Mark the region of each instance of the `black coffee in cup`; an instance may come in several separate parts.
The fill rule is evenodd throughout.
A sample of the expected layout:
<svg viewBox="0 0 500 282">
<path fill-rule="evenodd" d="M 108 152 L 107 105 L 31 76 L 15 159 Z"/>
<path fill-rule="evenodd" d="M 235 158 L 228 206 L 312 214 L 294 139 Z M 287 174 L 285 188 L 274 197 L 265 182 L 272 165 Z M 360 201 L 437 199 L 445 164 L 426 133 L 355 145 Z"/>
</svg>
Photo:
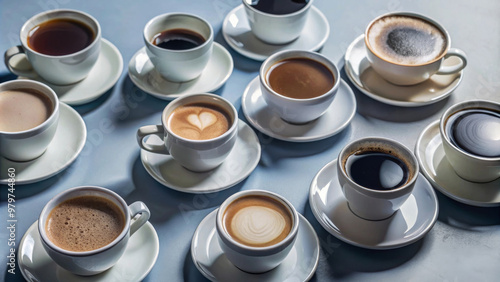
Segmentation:
<svg viewBox="0 0 500 282">
<path fill-rule="evenodd" d="M 265 13 L 279 15 L 290 14 L 298 11 L 305 7 L 308 4 L 309 0 L 244 0 L 252 7 L 260 11 Z"/>
<path fill-rule="evenodd" d="M 171 29 L 163 31 L 155 35 L 152 40 L 153 44 L 161 48 L 173 50 L 184 50 L 191 49 L 197 47 L 201 45 L 205 42 L 205 38 L 201 35 L 194 31 L 186 29 L 179 28 L 177 29 Z"/>
</svg>

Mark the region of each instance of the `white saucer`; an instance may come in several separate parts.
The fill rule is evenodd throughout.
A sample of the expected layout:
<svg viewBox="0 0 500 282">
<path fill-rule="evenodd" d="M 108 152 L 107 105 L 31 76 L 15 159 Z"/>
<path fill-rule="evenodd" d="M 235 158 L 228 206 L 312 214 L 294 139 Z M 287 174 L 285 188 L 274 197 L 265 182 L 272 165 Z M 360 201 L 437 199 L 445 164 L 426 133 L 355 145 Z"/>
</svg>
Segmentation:
<svg viewBox="0 0 500 282">
<path fill-rule="evenodd" d="M 484 207 L 500 206 L 500 178 L 488 183 L 480 183 L 470 182 L 459 177 L 452 168 L 445 155 L 439 129 L 439 120 L 432 123 L 423 130 L 416 143 L 415 152 L 417 158 L 422 172 L 432 184 L 435 188 L 450 198 L 468 205 Z"/>
<path fill-rule="evenodd" d="M 459 85 L 463 77 L 463 71 L 455 74 L 447 75 L 434 75 L 428 80 L 422 83 L 412 86 L 399 86 L 389 83 L 377 74 L 371 67 L 367 58 L 364 40 L 364 35 L 361 35 L 354 40 L 348 48 L 345 55 L 345 67 L 346 73 L 351 81 L 361 92 L 374 99 L 380 102 L 396 106 L 407 107 L 417 107 L 435 103 L 449 96 Z M 455 57 L 450 57 L 444 61 L 444 65 L 453 65 L 458 63 L 459 59 Z"/>
<path fill-rule="evenodd" d="M 153 267 L 157 259 L 159 251 L 159 242 L 157 234 L 151 223 L 147 222 L 135 233 L 130 237 L 129 242 L 124 254 L 114 266 L 105 272 L 92 276 L 81 276 L 75 275 L 58 266 L 48 255 L 42 245 L 36 222 L 27 230 L 20 243 L 18 253 L 18 261 L 20 270 L 24 278 L 28 281 L 40 281 L 79 282 L 90 281 L 95 282 L 100 281 L 111 282 L 140 281 L 146 277 Z"/>
<path fill-rule="evenodd" d="M 222 28 L 223 35 L 226 41 L 234 50 L 242 55 L 255 60 L 262 61 L 272 54 L 279 51 L 286 50 L 293 50 L 297 49 L 301 50 L 316 51 L 320 49 L 326 41 L 329 35 L 329 25 L 327 19 L 319 9 L 314 6 L 312 6 L 302 33 L 296 40 L 290 43 L 281 45 L 276 45 L 268 44 L 256 38 L 251 31 L 246 16 L 243 5 L 240 5 L 228 13 L 224 20 Z"/>
<path fill-rule="evenodd" d="M 142 90 L 160 99 L 168 100 L 172 100 L 183 95 L 197 93 L 211 92 L 219 88 L 224 84 L 231 74 L 233 70 L 233 61 L 231 55 L 223 46 L 214 41 L 213 49 L 213 53 L 205 69 L 199 77 L 190 81 L 179 83 L 166 80 L 156 71 L 148 56 L 144 47 L 135 53 L 128 65 L 128 74 L 133 83 Z"/>
<path fill-rule="evenodd" d="M 430 184 L 423 175 L 419 175 L 412 194 L 399 210 L 392 216 L 386 220 L 372 221 L 363 219 L 352 213 L 342 192 L 337 176 L 336 159 L 323 167 L 314 178 L 310 187 L 309 202 L 314 215 L 320 224 L 331 234 L 341 240 L 353 245 L 369 249 L 390 249 L 402 247 L 415 242 L 423 237 L 433 227 L 438 215 L 438 203 L 436 195 Z"/>
<path fill-rule="evenodd" d="M 261 282 L 280 281 L 308 281 L 315 274 L 319 259 L 319 241 L 316 233 L 310 223 L 303 216 L 299 214 L 300 222 L 300 227 L 295 244 L 289 254 L 281 264 L 273 270 L 260 274 L 253 274 L 242 271 L 233 265 L 226 257 L 220 248 L 215 227 L 216 209 L 203 219 L 194 233 L 191 246 L 191 253 L 194 264 L 203 275 L 208 279 L 212 281 L 219 281 L 223 282 L 230 281 Z"/>
<path fill-rule="evenodd" d="M 177 163 L 171 156 L 167 155 L 152 153 L 145 150 L 141 150 L 141 160 L 144 167 L 149 174 L 162 185 L 178 191 L 189 193 L 210 193 L 223 190 L 231 187 L 237 184 L 246 178 L 255 168 L 260 161 L 261 151 L 261 147 L 258 138 L 252 129 L 244 122 L 240 120 L 238 130 L 238 138 L 232 150 L 224 162 L 218 167 L 211 171 L 198 173 L 186 169 Z M 160 145 L 164 142 L 154 135 L 147 139 L 146 143 L 153 145 Z"/>
<path fill-rule="evenodd" d="M 37 182 L 48 178 L 60 172 L 69 166 L 75 160 L 82 150 L 85 144 L 87 133 L 85 124 L 81 116 L 72 108 L 64 103 L 60 103 L 60 114 L 58 126 L 54 138 L 45 152 L 39 158 L 26 162 L 16 162 L 0 157 L 0 166 L 2 169 L 0 172 L 0 184 L 8 184 L 7 168 L 15 168 L 15 184 L 27 184 Z"/>
<path fill-rule="evenodd" d="M 263 98 L 258 77 L 256 77 L 247 86 L 241 99 L 243 112 L 247 120 L 259 131 L 271 137 L 281 140 L 293 142 L 307 142 L 321 140 L 332 136 L 338 133 L 348 126 L 356 112 L 356 100 L 354 94 L 348 85 L 342 80 L 339 88 L 334 100 L 326 113 L 316 120 L 303 125 L 296 125 L 285 122 L 275 113 L 268 109 L 267 105 Z"/>
<path fill-rule="evenodd" d="M 33 79 L 48 85 L 50 87 L 57 93 L 60 101 L 70 105 L 79 105 L 91 102 L 103 95 L 107 91 L 117 82 L 123 70 L 123 60 L 120 51 L 110 42 L 103 38 L 101 44 L 101 52 L 96 63 L 86 78 L 81 81 L 74 84 L 64 86 L 51 84 L 40 77 Z"/>
</svg>

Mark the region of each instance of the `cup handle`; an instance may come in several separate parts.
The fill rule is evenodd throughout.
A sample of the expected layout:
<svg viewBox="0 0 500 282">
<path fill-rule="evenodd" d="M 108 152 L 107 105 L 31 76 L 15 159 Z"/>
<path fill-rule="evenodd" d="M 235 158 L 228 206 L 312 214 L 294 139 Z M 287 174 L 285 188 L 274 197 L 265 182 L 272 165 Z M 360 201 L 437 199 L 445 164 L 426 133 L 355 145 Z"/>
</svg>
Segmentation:
<svg viewBox="0 0 500 282">
<path fill-rule="evenodd" d="M 466 67 L 467 63 L 467 58 L 465 52 L 459 49 L 453 48 L 451 48 L 444 57 L 444 59 L 445 59 L 452 56 L 456 56 L 460 58 L 461 59 L 461 63 L 451 66 L 444 66 L 442 65 L 438 71 L 437 74 L 451 74 L 456 73 L 460 71 Z"/>
<path fill-rule="evenodd" d="M 38 76 L 36 72 L 33 69 L 31 64 L 26 60 L 27 64 L 26 63 L 23 69 L 13 67 L 10 62 L 12 58 L 21 54 L 25 56 L 25 52 L 24 48 L 20 45 L 9 48 L 4 54 L 4 62 L 9 71 L 16 75 L 30 78 L 34 78 Z"/>
<path fill-rule="evenodd" d="M 140 214 L 140 216 L 130 224 L 130 235 L 131 236 L 143 225 L 149 220 L 150 216 L 150 212 L 148 208 L 143 202 L 139 201 L 132 203 L 129 207 L 130 214 L 133 219 L 136 215 Z"/>
<path fill-rule="evenodd" d="M 144 142 L 144 138 L 150 135 L 156 135 L 161 138 L 160 139 L 164 140 L 164 130 L 162 125 L 147 125 L 149 126 L 144 126 L 138 129 L 137 134 L 137 141 L 142 149 L 146 150 L 150 152 L 164 154 L 170 154 L 164 144 L 162 145 L 153 145 L 147 144 Z"/>
</svg>

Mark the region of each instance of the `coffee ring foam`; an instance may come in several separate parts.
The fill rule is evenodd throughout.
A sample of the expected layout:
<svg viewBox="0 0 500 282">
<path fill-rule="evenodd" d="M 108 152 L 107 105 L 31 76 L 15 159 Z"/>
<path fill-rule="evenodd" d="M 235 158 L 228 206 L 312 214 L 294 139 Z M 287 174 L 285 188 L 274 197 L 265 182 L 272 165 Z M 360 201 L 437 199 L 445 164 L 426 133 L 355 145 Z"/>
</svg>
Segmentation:
<svg viewBox="0 0 500 282">
<path fill-rule="evenodd" d="M 286 219 L 278 211 L 262 206 L 250 206 L 242 209 L 235 214 L 231 223 L 231 228 L 235 237 L 236 237 L 243 242 L 254 245 L 264 244 L 276 239 L 282 234 L 286 227 Z"/>
</svg>

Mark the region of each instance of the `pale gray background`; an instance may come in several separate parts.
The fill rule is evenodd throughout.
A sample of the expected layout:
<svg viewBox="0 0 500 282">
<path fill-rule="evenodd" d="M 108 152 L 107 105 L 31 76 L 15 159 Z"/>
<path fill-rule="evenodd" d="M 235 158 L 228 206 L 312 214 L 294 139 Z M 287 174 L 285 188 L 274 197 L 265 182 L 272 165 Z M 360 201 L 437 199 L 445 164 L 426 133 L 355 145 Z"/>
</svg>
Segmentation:
<svg viewBox="0 0 500 282">
<path fill-rule="evenodd" d="M 417 138 L 422 130 L 452 104 L 468 99 L 477 98 L 500 101 L 500 1 L 493 0 L 405 1 L 340 1 L 318 0 L 314 4 L 327 16 L 331 29 L 330 36 L 321 52 L 339 65 L 344 80 L 348 81 L 343 68 L 343 56 L 348 45 L 360 34 L 371 19 L 388 11 L 405 10 L 421 13 L 440 21 L 448 30 L 452 39 L 452 47 L 462 48 L 470 58 L 462 83 L 448 99 L 427 107 L 411 108 L 399 108 L 382 104 L 354 90 L 358 104 L 358 110 L 350 126 L 338 135 L 319 142 L 297 144 L 278 141 L 258 133 L 262 146 L 262 159 L 256 170 L 241 184 L 219 193 L 204 195 L 191 195 L 173 191 L 159 184 L 148 175 L 141 163 L 135 133 L 140 126 L 159 123 L 161 111 L 167 102 L 145 94 L 132 84 L 125 69 L 116 86 L 95 102 L 74 108 L 84 117 L 88 131 L 87 144 L 75 163 L 58 175 L 40 183 L 16 187 L 18 221 L 17 241 L 37 218 L 44 204 L 56 194 L 68 188 L 83 185 L 99 185 L 116 191 L 128 201 L 143 200 L 152 211 L 151 221 L 160 237 L 160 253 L 155 266 L 145 281 L 206 281 L 192 263 L 190 249 L 191 238 L 199 222 L 228 196 L 240 190 L 261 188 L 277 192 L 287 197 L 304 216 L 313 224 L 320 239 L 322 249 L 318 269 L 312 281 L 348 280 L 353 281 L 498 281 L 500 274 L 500 208 L 472 208 L 451 200 L 439 193 L 440 214 L 436 225 L 422 240 L 401 249 L 386 251 L 372 251 L 350 246 L 329 235 L 317 222 L 311 212 L 307 198 L 310 182 L 319 169 L 335 158 L 342 147 L 351 140 L 370 135 L 393 138 L 413 149 Z M 211 23 L 216 34 L 216 40 L 229 50 L 235 62 L 234 72 L 224 86 L 215 92 L 233 102 L 243 119 L 240 98 L 247 84 L 257 75 L 260 63 L 246 58 L 233 51 L 222 38 L 221 28 L 223 19 L 230 10 L 240 4 L 240 0 L 210 0 L 185 1 L 163 0 L 147 1 L 129 0 L 99 1 L 53 0 L 19 1 L 1 0 L 0 5 L 0 49 L 2 53 L 11 46 L 19 44 L 18 34 L 23 22 L 35 14 L 53 8 L 72 8 L 90 13 L 100 21 L 103 36 L 117 46 L 123 56 L 125 68 L 134 53 L 143 46 L 142 29 L 149 19 L 159 14 L 176 11 L 193 13 L 202 16 Z M 0 206 L 0 280 L 22 281 L 19 271 L 15 278 L 6 273 L 7 240 L 8 234 L 6 229 L 7 209 L 5 201 L 7 186 L 0 186 L 2 199 Z M 2 64 L 0 68 L 0 81 L 15 79 Z M 112 124 L 111 129 L 101 127 L 109 120 Z"/>
</svg>

